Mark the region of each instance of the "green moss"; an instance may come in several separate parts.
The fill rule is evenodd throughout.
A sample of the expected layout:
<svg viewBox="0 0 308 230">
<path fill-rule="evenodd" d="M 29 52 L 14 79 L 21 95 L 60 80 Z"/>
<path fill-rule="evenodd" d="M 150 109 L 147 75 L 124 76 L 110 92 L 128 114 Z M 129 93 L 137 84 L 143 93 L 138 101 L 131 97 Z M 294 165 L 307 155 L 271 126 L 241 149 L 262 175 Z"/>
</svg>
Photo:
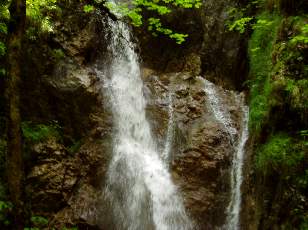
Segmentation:
<svg viewBox="0 0 308 230">
<path fill-rule="evenodd" d="M 265 12 L 257 17 L 257 23 L 253 26 L 254 31 L 249 42 L 250 74 L 250 119 L 249 124 L 251 131 L 258 134 L 264 125 L 270 123 L 269 117 L 270 117 L 272 108 L 276 106 L 284 106 L 297 113 L 303 122 L 307 114 L 308 102 L 308 93 L 307 66 L 305 63 L 305 54 L 308 48 L 304 41 L 297 40 L 296 44 L 293 39 L 306 34 L 305 23 L 307 20 L 307 16 L 299 16 L 284 18 L 276 14 L 272 14 Z"/>
<path fill-rule="evenodd" d="M 77 141 L 73 142 L 73 143 L 68 149 L 69 153 L 73 154 L 77 152 L 78 152 L 78 151 L 82 145 L 83 144 L 81 140 Z"/>
<path fill-rule="evenodd" d="M 257 23 L 252 27 L 255 29 L 249 42 L 250 73 L 251 77 L 250 86 L 250 113 L 249 126 L 251 130 L 259 133 L 263 124 L 269 116 L 270 108 L 270 101 L 271 103 L 270 95 L 272 90 L 271 79 L 271 72 L 273 67 L 272 60 L 272 52 L 277 36 L 278 29 L 281 21 L 281 17 L 275 14 L 273 15 L 267 12 L 265 12 L 257 17 Z"/>
<path fill-rule="evenodd" d="M 301 37 L 305 31 L 303 25 L 307 20 L 307 16 L 284 17 L 266 12 L 257 17 L 257 21 L 249 45 L 250 71 L 250 119 L 249 124 L 251 132 L 256 137 L 255 148 L 255 164 L 256 172 L 265 187 L 264 192 L 270 205 L 277 206 L 277 210 L 271 210 L 277 217 L 277 223 L 281 229 L 306 229 L 308 213 L 305 209 L 303 198 L 308 189 L 307 150 L 307 116 L 308 86 L 306 54 L 308 47 Z M 270 194 L 266 192 L 273 189 L 277 194 Z M 271 215 L 266 210 L 262 210 L 264 215 Z M 283 219 L 278 224 L 278 218 Z M 275 200 L 279 196 L 279 201 Z M 283 206 L 288 203 L 288 207 Z"/>
<path fill-rule="evenodd" d="M 60 139 L 61 137 L 59 132 L 60 128 L 58 124 L 55 122 L 47 125 L 43 124 L 34 124 L 30 121 L 26 122 L 22 122 L 22 130 L 23 136 L 25 139 L 27 141 L 36 143 L 37 142 L 43 141 L 50 138 L 55 138 Z"/>
<path fill-rule="evenodd" d="M 52 33 L 54 29 L 53 19 L 53 15 L 54 16 L 60 13 L 60 9 L 57 4 L 57 0 L 26 0 L 27 10 L 27 18 L 29 21 L 29 25 L 33 28 L 29 30 L 28 29 L 26 34 L 29 39 L 34 40 L 36 39 L 36 36 L 44 34 Z"/>
<path fill-rule="evenodd" d="M 271 137 L 265 144 L 260 147 L 256 157 L 256 165 L 257 169 L 265 171 L 269 169 L 278 171 L 284 168 L 290 168 L 295 166 L 304 159 L 304 152 L 298 146 L 298 144 L 294 143 L 291 137 L 286 134 L 279 134 Z"/>
<path fill-rule="evenodd" d="M 32 216 L 31 218 L 31 222 L 34 226 L 35 227 L 39 229 L 42 229 L 47 226 L 49 221 L 48 220 L 47 218 L 40 216 Z"/>
<path fill-rule="evenodd" d="M 4 201 L 0 200 L 0 226 L 7 227 L 9 224 L 10 226 L 9 214 L 12 210 L 12 206 L 13 207 L 11 203 L 7 201 Z"/>
<path fill-rule="evenodd" d="M 63 50 L 61 49 L 54 49 L 51 51 L 51 55 L 56 59 L 56 61 L 63 59 L 65 56 L 65 54 Z"/>
</svg>

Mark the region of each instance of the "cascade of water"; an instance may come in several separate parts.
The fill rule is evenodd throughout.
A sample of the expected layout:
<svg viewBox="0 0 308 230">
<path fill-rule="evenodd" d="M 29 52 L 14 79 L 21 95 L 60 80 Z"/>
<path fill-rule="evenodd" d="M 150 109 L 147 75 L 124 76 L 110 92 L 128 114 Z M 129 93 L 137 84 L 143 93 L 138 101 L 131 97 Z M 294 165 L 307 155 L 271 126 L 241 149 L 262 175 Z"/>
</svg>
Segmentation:
<svg viewBox="0 0 308 230">
<path fill-rule="evenodd" d="M 223 124 L 226 130 L 230 136 L 235 152 L 233 158 L 231 172 L 231 197 L 230 202 L 227 208 L 227 222 L 225 226 L 226 230 L 235 230 L 239 229 L 239 223 L 241 204 L 241 186 L 243 178 L 242 177 L 242 172 L 244 157 L 245 149 L 245 145 L 249 135 L 248 130 L 248 116 L 249 110 L 245 103 L 243 98 L 241 95 L 237 95 L 236 98 L 237 103 L 239 103 L 242 110 L 242 120 L 240 136 L 235 144 L 235 138 L 238 133 L 236 129 L 233 125 L 230 114 L 223 108 L 219 98 L 219 94 L 216 92 L 214 84 L 206 80 L 205 81 L 205 91 L 209 99 L 208 104 L 217 120 L 218 121 Z"/>
<path fill-rule="evenodd" d="M 223 124 L 226 130 L 231 137 L 232 144 L 234 142 L 235 136 L 237 132 L 236 128 L 234 128 L 230 115 L 223 107 L 219 99 L 219 95 L 216 91 L 215 86 L 214 84 L 207 80 L 205 80 L 205 91 L 209 99 L 208 103 L 216 119 Z"/>
<path fill-rule="evenodd" d="M 151 229 L 164 230 L 187 230 L 193 228 L 192 224 L 186 213 L 181 199 L 173 182 L 165 164 L 157 150 L 156 144 L 151 133 L 150 125 L 147 120 L 145 111 L 146 103 L 143 93 L 143 83 L 140 76 L 140 72 L 137 54 L 134 51 L 134 44 L 131 42 L 129 28 L 122 22 L 114 22 L 110 20 L 108 23 L 110 27 L 111 39 L 109 47 L 112 58 L 112 61 L 106 74 L 109 78 L 105 79 L 105 90 L 109 93 L 114 119 L 114 126 L 115 131 L 113 145 L 113 157 L 109 166 L 107 174 L 107 179 L 105 191 L 105 197 L 111 205 L 115 228 L 120 230 L 124 229 L 135 230 Z"/>
<path fill-rule="evenodd" d="M 227 224 L 226 226 L 228 230 L 236 230 L 240 228 L 239 223 L 240 218 L 241 202 L 241 187 L 243 179 L 242 174 L 244 160 L 245 146 L 248 139 L 249 134 L 248 129 L 248 118 L 249 110 L 247 106 L 243 105 L 244 103 L 242 101 L 242 117 L 241 132 L 236 149 L 236 153 L 234 155 L 232 163 L 231 178 L 232 176 L 231 183 L 231 200 L 227 210 L 228 215 L 227 220 Z"/>
<path fill-rule="evenodd" d="M 170 151 L 171 151 L 173 135 L 174 131 L 173 108 L 172 95 L 169 91 L 168 98 L 168 127 L 167 131 L 166 140 L 162 156 L 165 161 L 168 162 L 169 158 Z"/>
</svg>

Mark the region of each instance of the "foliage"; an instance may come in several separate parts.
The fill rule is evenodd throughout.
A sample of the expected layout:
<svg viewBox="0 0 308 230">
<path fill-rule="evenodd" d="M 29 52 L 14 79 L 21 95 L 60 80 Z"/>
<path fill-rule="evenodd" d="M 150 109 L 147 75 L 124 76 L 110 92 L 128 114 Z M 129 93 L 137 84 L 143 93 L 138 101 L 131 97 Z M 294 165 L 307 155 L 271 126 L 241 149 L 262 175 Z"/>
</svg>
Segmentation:
<svg viewBox="0 0 308 230">
<path fill-rule="evenodd" d="M 83 9 L 85 13 L 89 13 L 95 10 L 94 6 L 90 5 L 85 5 Z"/>
<path fill-rule="evenodd" d="M 307 225 L 307 215 L 305 194 L 308 188 L 308 171 L 306 166 L 307 164 L 307 145 L 305 144 L 306 140 L 300 136 L 296 136 L 284 133 L 278 133 L 280 134 L 275 134 L 270 137 L 265 144 L 261 145 L 257 150 L 256 161 L 256 170 L 265 177 L 271 178 L 275 178 L 275 183 L 279 182 L 280 185 L 277 192 L 279 194 L 272 194 L 273 197 L 280 196 L 278 204 L 282 204 L 286 202 L 288 205 L 285 210 L 283 206 L 281 212 L 284 213 L 288 213 L 288 218 L 284 219 L 283 223 L 281 223 L 281 229 L 304 229 L 303 227 Z M 278 201 L 270 201 L 274 203 Z"/>
<path fill-rule="evenodd" d="M 160 33 L 166 35 L 175 40 L 177 44 L 180 44 L 184 42 L 186 37 L 188 37 L 188 34 L 175 33 L 170 29 L 164 28 L 159 18 L 149 18 L 148 21 L 149 27 L 148 25 L 148 30 L 151 31 L 154 36 L 157 36 L 157 33 Z"/>
<path fill-rule="evenodd" d="M 65 54 L 63 50 L 61 49 L 53 49 L 52 51 L 52 55 L 56 60 L 60 60 L 64 58 L 65 56 Z"/>
<path fill-rule="evenodd" d="M 171 13 L 174 8 L 182 8 L 186 9 L 195 8 L 199 8 L 203 2 L 200 0 L 164 0 L 160 1 L 146 0 L 132 0 L 129 4 L 125 3 L 117 3 L 111 2 L 105 3 L 105 6 L 109 8 L 112 12 L 118 16 L 123 17 L 128 17 L 133 25 L 137 27 L 145 24 L 149 31 L 155 36 L 159 34 L 165 35 L 172 39 L 176 41 L 177 44 L 182 44 L 189 35 L 175 32 L 171 29 L 164 26 L 161 19 L 164 16 Z M 148 17 L 144 14 L 149 11 L 152 16 Z"/>
<path fill-rule="evenodd" d="M 1 201 L 0 199 L 0 227 L 1 225 L 8 226 L 10 223 L 8 216 L 11 211 L 12 211 L 12 207 L 13 207 L 11 203 L 6 201 Z"/>
<path fill-rule="evenodd" d="M 6 47 L 4 43 L 0 41 L 0 56 L 4 56 L 6 52 Z"/>
<path fill-rule="evenodd" d="M 287 167 L 293 167 L 303 160 L 304 156 L 304 152 L 302 152 L 300 148 L 293 142 L 292 138 L 285 134 L 278 134 L 269 138 L 268 142 L 260 147 L 256 160 L 256 165 L 258 169 L 266 170 L 266 169 L 270 168 L 279 172 L 282 168 Z"/>
<path fill-rule="evenodd" d="M 5 34 L 7 34 L 8 30 L 7 29 L 7 25 L 5 23 L 1 22 L 0 25 L 0 33 Z"/>
<path fill-rule="evenodd" d="M 31 221 L 33 224 L 45 226 L 48 224 L 48 219 L 45 218 L 41 216 L 32 216 L 31 219 Z"/>
<path fill-rule="evenodd" d="M 49 222 L 50 221 L 46 218 L 42 216 L 31 216 L 31 220 L 30 218 L 31 224 L 33 226 L 29 227 L 25 227 L 24 230 L 40 230 L 47 229 L 47 228 L 52 230 L 56 230 L 57 229 L 51 226 L 48 226 Z M 78 228 L 77 227 L 73 227 L 67 228 L 68 227 L 64 227 L 59 230 L 78 230 Z"/>
<path fill-rule="evenodd" d="M 245 8 L 240 8 L 231 7 L 228 11 L 228 19 L 226 23 L 226 25 L 229 31 L 237 31 L 241 33 L 242 35 L 246 30 L 247 26 L 250 24 L 253 19 L 253 17 L 248 17 L 243 15 L 245 15 Z"/>
<path fill-rule="evenodd" d="M 0 77 L 4 76 L 5 74 L 4 61 L 1 60 L 3 59 L 6 52 L 6 48 L 5 41 L 4 43 L 8 31 L 7 27 L 7 23 L 9 18 L 8 3 L 8 1 L 4 0 L 0 2 Z"/>
<path fill-rule="evenodd" d="M 260 132 L 261 128 L 263 124 L 266 120 L 269 114 L 270 110 L 270 104 L 274 103 L 271 97 L 270 97 L 272 89 L 271 80 L 271 71 L 273 67 L 272 61 L 272 57 L 271 57 L 273 46 L 276 40 L 278 30 L 280 23 L 281 18 L 277 15 L 271 15 L 266 12 L 257 17 L 257 21 L 253 27 L 254 31 L 250 40 L 249 45 L 250 68 L 251 80 L 249 81 L 250 87 L 250 113 L 249 126 L 252 131 Z"/>
<path fill-rule="evenodd" d="M 68 152 L 72 154 L 78 152 L 78 151 L 82 145 L 84 143 L 80 140 L 78 141 L 74 141 L 72 145 L 68 148 Z"/>
<path fill-rule="evenodd" d="M 31 216 L 31 219 L 30 219 L 33 226 L 24 228 L 24 230 L 38 230 L 43 229 L 47 227 L 49 221 L 45 217 L 39 216 Z"/>
<path fill-rule="evenodd" d="M 10 14 L 8 9 L 9 1 L 7 0 L 2 0 L 0 3 L 0 20 L 2 21 L 6 21 L 10 18 Z"/>
<path fill-rule="evenodd" d="M 229 26 L 229 30 L 232 31 L 238 31 L 242 34 L 244 33 L 247 26 L 253 19 L 252 17 L 243 17 L 235 21 L 230 25 Z"/>
<path fill-rule="evenodd" d="M 300 34 L 295 36 L 291 39 L 291 43 L 294 44 L 302 43 L 307 44 L 308 44 L 308 24 L 304 24 L 300 29 Z"/>
<path fill-rule="evenodd" d="M 276 7 L 271 12 L 263 10 L 256 18 L 256 23 L 252 25 L 253 33 L 249 42 L 250 76 L 249 84 L 250 88 L 250 117 L 249 124 L 251 132 L 255 138 L 255 164 L 256 174 L 261 177 L 262 184 L 257 185 L 262 188 L 267 201 L 263 205 L 270 205 L 276 209 L 262 210 L 264 216 L 272 214 L 278 219 L 272 221 L 278 224 L 281 229 L 307 229 L 306 193 L 308 188 L 307 154 L 308 150 L 307 135 L 308 87 L 307 54 L 308 46 L 305 40 L 307 33 L 307 15 L 284 17 L 277 13 L 279 8 L 273 0 L 273 5 L 266 8 Z M 288 203 L 287 207 L 282 206 Z"/>
<path fill-rule="evenodd" d="M 308 44 L 305 44 L 304 40 L 297 39 L 303 30 L 304 24 L 307 19 L 306 17 L 297 17 L 290 17 L 283 21 L 281 26 L 282 30 L 280 33 L 282 37 L 285 37 L 289 40 L 277 42 L 273 48 L 272 57 L 274 66 L 273 69 L 273 93 L 277 95 L 281 95 L 282 100 L 287 104 L 290 109 L 300 115 L 300 120 L 304 121 L 307 114 L 308 104 L 306 103 L 308 99 L 308 79 L 307 62 L 305 59 L 305 54 L 308 49 Z M 287 36 L 291 34 L 293 36 Z"/>
<path fill-rule="evenodd" d="M 43 141 L 50 138 L 55 138 L 59 139 L 60 137 L 60 133 L 59 135 L 60 126 L 56 123 L 58 122 L 54 122 L 48 125 L 42 124 L 34 124 L 31 122 L 23 122 L 22 125 L 22 130 L 23 136 L 27 141 L 35 143 L 38 142 Z"/>
<path fill-rule="evenodd" d="M 27 16 L 31 23 L 37 30 L 38 33 L 49 33 L 53 32 L 53 24 L 51 18 L 53 14 L 55 14 L 60 11 L 60 9 L 57 5 L 57 0 L 26 0 L 27 6 Z M 27 35 L 31 32 L 27 31 Z M 31 25 L 29 29 L 31 30 Z"/>
</svg>

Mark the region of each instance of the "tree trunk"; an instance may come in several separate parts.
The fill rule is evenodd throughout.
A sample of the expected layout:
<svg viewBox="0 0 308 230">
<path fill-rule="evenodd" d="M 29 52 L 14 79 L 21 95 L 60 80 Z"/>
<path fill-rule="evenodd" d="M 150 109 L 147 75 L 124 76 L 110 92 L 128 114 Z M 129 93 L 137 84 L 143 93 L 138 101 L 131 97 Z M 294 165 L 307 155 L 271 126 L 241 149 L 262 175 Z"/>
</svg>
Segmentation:
<svg viewBox="0 0 308 230">
<path fill-rule="evenodd" d="M 23 180 L 24 176 L 22 150 L 21 129 L 20 102 L 21 65 L 22 42 L 25 28 L 26 10 L 26 0 L 12 0 L 10 10 L 11 17 L 9 25 L 9 31 L 7 43 L 8 52 L 7 55 L 7 85 L 6 89 L 7 91 L 8 113 L 7 126 L 8 130 L 7 137 L 8 144 L 7 159 L 7 173 L 10 198 L 14 206 L 14 218 L 13 229 L 20 230 L 24 228 L 23 201 Z"/>
</svg>

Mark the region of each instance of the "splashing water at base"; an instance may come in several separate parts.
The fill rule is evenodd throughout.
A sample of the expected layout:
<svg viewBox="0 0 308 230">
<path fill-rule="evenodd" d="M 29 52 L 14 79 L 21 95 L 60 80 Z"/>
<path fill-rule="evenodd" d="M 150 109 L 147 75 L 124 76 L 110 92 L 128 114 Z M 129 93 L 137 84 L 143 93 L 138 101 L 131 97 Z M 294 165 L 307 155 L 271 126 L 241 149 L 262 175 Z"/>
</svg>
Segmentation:
<svg viewBox="0 0 308 230">
<path fill-rule="evenodd" d="M 115 229 L 143 230 L 145 229 L 149 230 L 153 229 L 162 230 L 188 230 L 194 228 L 185 211 L 182 201 L 167 169 L 166 165 L 157 150 L 156 144 L 152 136 L 149 124 L 146 118 L 145 108 L 146 102 L 143 93 L 143 83 L 140 76 L 140 72 L 137 54 L 134 51 L 134 46 L 130 39 L 130 34 L 129 29 L 123 22 L 118 22 L 108 21 L 111 33 L 111 42 L 109 46 L 109 51 L 112 56 L 112 62 L 106 73 L 110 78 L 106 83 L 104 87 L 109 94 L 111 102 L 114 119 L 115 132 L 113 144 L 113 158 L 109 166 L 107 174 L 107 185 L 105 189 L 105 199 L 109 202 L 112 209 L 111 214 L 114 220 Z"/>
</svg>

